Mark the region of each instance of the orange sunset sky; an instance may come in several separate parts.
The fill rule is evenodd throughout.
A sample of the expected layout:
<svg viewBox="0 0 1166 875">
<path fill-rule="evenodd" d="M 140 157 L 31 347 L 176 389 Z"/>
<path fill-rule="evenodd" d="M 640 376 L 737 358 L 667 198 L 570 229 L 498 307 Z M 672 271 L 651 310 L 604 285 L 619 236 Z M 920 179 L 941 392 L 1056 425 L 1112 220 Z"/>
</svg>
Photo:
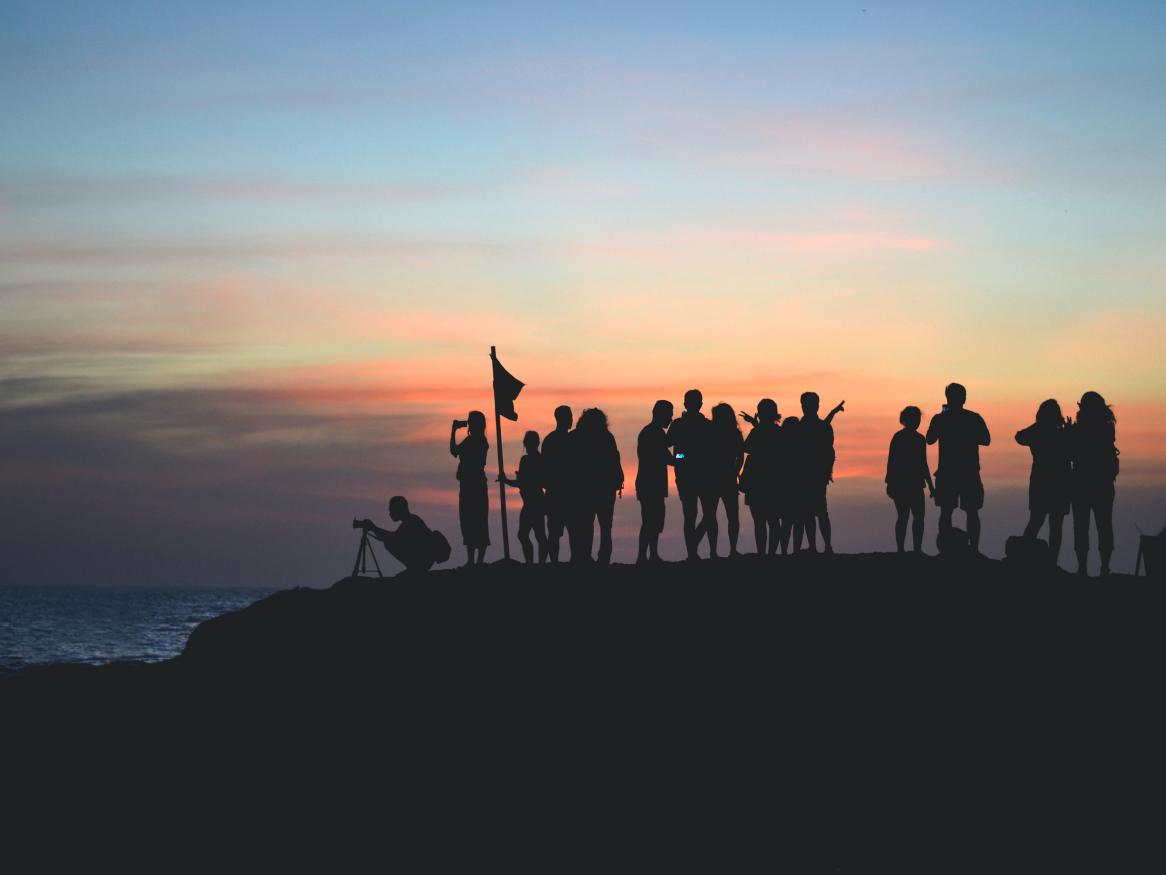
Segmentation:
<svg viewBox="0 0 1166 875">
<path fill-rule="evenodd" d="M 385 519 L 384 502 L 398 492 L 457 546 L 455 462 L 445 449 L 450 420 L 476 407 L 491 416 L 489 346 L 526 386 L 503 436 L 509 470 L 517 466 L 524 429 L 549 430 L 557 403 L 605 408 L 622 452 L 630 488 L 617 508 L 616 562 L 635 558 L 634 441 L 657 397 L 679 402 L 688 387 L 747 411 L 768 395 L 789 415 L 805 389 L 847 406 L 835 422 L 838 462 L 830 497 L 838 550 L 892 549 L 893 508 L 881 491 L 887 444 L 907 403 L 936 413 L 947 382 L 961 381 L 994 435 L 982 456 L 987 495 L 983 549 L 992 556 L 1024 525 L 1029 454 L 1012 439 L 1049 396 L 1071 413 L 1084 390 L 1099 390 L 1115 408 L 1120 459 L 1115 570 L 1132 571 L 1135 534 L 1166 526 L 1166 218 L 1164 12 L 1159 3 L 924 5 L 661 4 L 557 6 L 348 4 L 324 16 L 311 4 L 186 4 L 73 6 L 0 2 L 0 107 L 14 124 L 0 126 L 0 430 L 4 583 L 326 584 L 348 571 L 355 548 L 351 517 Z M 681 558 L 679 506 L 670 503 L 666 557 Z M 490 492 L 495 541 L 488 558 L 500 557 L 496 491 Z"/>
</svg>

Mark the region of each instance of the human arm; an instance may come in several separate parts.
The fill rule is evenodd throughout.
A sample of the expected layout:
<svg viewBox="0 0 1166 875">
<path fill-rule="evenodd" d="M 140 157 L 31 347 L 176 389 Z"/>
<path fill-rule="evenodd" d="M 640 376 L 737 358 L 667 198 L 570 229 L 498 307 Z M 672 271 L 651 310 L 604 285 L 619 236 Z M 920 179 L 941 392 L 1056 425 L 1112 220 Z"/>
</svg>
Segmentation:
<svg viewBox="0 0 1166 875">
<path fill-rule="evenodd" d="M 977 415 L 977 440 L 980 446 L 986 446 L 990 445 L 991 437 L 987 426 L 982 416 Z"/>
<path fill-rule="evenodd" d="M 1015 440 L 1019 445 L 1032 447 L 1037 427 L 1035 423 L 1015 433 Z"/>
<path fill-rule="evenodd" d="M 936 414 L 930 421 L 927 431 L 925 440 L 928 445 L 936 443 L 939 439 L 941 427 L 940 422 L 940 418 L 942 414 Z"/>
<path fill-rule="evenodd" d="M 919 459 L 922 469 L 924 480 L 928 488 L 929 496 L 933 498 L 935 493 L 934 485 L 927 458 L 927 445 L 925 441 L 921 441 L 919 445 L 920 450 Z"/>
<path fill-rule="evenodd" d="M 457 431 L 464 425 L 463 422 L 456 419 L 452 421 L 449 444 L 449 452 L 456 458 L 460 452 L 460 447 L 456 439 Z"/>
<path fill-rule="evenodd" d="M 844 406 L 845 402 L 844 400 L 830 410 L 830 411 L 824 419 L 827 424 L 831 423 L 836 414 L 840 412 L 844 412 Z"/>
<path fill-rule="evenodd" d="M 743 411 L 740 411 L 740 415 L 741 419 L 752 426 L 756 426 L 758 421 L 756 417 Z"/>
</svg>

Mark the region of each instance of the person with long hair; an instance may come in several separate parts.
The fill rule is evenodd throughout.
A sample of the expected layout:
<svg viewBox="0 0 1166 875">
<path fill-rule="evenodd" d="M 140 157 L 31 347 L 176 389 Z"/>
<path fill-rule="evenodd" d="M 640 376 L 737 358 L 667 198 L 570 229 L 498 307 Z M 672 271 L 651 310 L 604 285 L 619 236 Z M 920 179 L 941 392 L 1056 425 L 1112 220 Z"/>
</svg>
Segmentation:
<svg viewBox="0 0 1166 875">
<path fill-rule="evenodd" d="M 467 553 L 466 566 L 483 563 L 486 549 L 489 544 L 488 511 L 488 486 L 485 471 L 489 446 L 486 437 L 486 417 L 481 411 L 471 411 L 466 420 L 452 420 L 449 448 L 451 455 L 458 459 L 457 476 L 459 483 L 459 519 L 464 543 Z M 457 431 L 462 428 L 467 428 L 468 434 L 461 442 L 457 443 Z"/>
<path fill-rule="evenodd" d="M 612 551 L 612 528 L 616 495 L 623 489 L 624 475 L 616 442 L 608 427 L 607 417 L 601 409 L 590 408 L 583 411 L 573 432 L 571 454 L 575 484 L 571 492 L 572 498 L 576 503 L 572 517 L 571 559 L 573 563 L 590 561 L 596 519 L 600 529 L 599 562 L 604 565 L 610 562 Z"/>
<path fill-rule="evenodd" d="M 1078 563 L 1077 574 L 1086 575 L 1089 549 L 1089 526 L 1091 514 L 1096 523 L 1102 576 L 1109 575 L 1109 566 L 1114 544 L 1112 514 L 1115 495 L 1115 481 L 1119 470 L 1118 451 L 1115 445 L 1115 415 L 1103 397 L 1094 390 L 1082 395 L 1075 424 L 1068 429 L 1072 472 L 1071 502 L 1073 511 L 1074 545 Z"/>
<path fill-rule="evenodd" d="M 786 548 L 781 538 L 782 525 L 779 492 L 781 477 L 782 430 L 779 424 L 781 418 L 775 400 L 765 397 L 758 402 L 755 415 L 741 414 L 742 418 L 753 426 L 743 444 L 743 449 L 747 456 L 740 478 L 740 487 L 753 518 L 757 555 L 776 555 L 780 543 L 784 554 Z"/>
<path fill-rule="evenodd" d="M 729 542 L 729 556 L 738 556 L 738 542 L 740 525 L 739 502 L 739 476 L 744 460 L 744 440 L 731 404 L 721 403 L 713 407 L 709 440 L 709 492 L 712 498 L 711 505 L 702 520 L 701 526 L 708 537 L 710 549 L 710 558 L 716 558 L 718 541 L 717 504 L 723 504 L 726 514 Z"/>
<path fill-rule="evenodd" d="M 919 431 L 923 413 L 918 406 L 908 406 L 901 411 L 899 421 L 903 428 L 892 437 L 889 448 L 885 482 L 888 496 L 893 500 L 897 515 L 895 530 L 897 553 L 905 553 L 905 539 L 909 518 L 913 516 L 912 537 L 914 553 L 921 553 L 924 530 L 924 485 L 934 497 L 934 486 L 928 464 L 926 439 Z"/>
<path fill-rule="evenodd" d="M 1029 520 L 1023 534 L 1027 538 L 1036 538 L 1046 518 L 1048 519 L 1048 542 L 1053 566 L 1057 564 L 1063 538 L 1063 522 L 1070 509 L 1070 482 L 1072 473 L 1065 420 L 1058 402 L 1054 399 L 1047 399 L 1039 406 L 1033 424 L 1017 432 L 1015 438 L 1017 443 L 1030 449 L 1032 462 L 1029 485 Z"/>
</svg>

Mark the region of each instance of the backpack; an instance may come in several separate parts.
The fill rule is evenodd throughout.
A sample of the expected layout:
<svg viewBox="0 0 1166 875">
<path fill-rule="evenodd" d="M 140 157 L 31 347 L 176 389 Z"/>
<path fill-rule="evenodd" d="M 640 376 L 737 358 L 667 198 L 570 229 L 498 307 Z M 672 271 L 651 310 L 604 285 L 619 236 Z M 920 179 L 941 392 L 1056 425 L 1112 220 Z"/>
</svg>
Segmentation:
<svg viewBox="0 0 1166 875">
<path fill-rule="evenodd" d="M 447 538 L 439 531 L 435 529 L 430 530 L 431 550 L 434 561 L 437 564 L 443 563 L 449 559 L 451 555 L 451 548 Z"/>
</svg>

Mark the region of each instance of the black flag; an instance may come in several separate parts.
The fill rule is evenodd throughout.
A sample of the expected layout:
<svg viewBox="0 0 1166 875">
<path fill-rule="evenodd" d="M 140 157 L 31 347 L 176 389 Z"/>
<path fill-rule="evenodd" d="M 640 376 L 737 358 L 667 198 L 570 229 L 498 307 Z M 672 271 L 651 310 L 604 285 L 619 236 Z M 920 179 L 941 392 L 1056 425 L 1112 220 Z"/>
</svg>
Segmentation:
<svg viewBox="0 0 1166 875">
<path fill-rule="evenodd" d="M 494 355 L 492 359 L 493 367 L 493 384 L 496 410 L 497 414 L 512 421 L 516 421 L 518 416 L 513 403 L 525 385 L 508 372 Z"/>
</svg>

